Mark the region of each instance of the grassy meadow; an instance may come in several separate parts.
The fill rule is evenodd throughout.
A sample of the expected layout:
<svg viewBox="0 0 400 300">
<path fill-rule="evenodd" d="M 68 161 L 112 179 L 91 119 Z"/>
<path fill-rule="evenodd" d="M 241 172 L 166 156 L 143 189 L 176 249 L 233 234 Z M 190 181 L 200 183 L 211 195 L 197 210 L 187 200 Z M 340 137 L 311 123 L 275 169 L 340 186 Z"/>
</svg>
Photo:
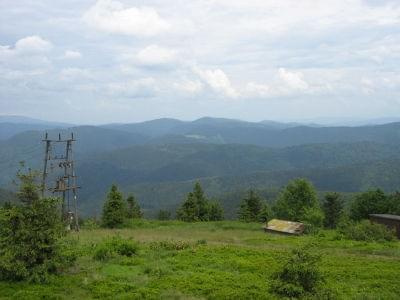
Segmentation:
<svg viewBox="0 0 400 300">
<path fill-rule="evenodd" d="M 322 253 L 321 268 L 326 277 L 326 287 L 333 291 L 338 299 L 400 299 L 400 242 L 358 242 L 339 239 L 335 231 L 321 231 L 318 235 L 286 236 L 264 233 L 260 224 L 229 221 L 194 223 L 186 223 L 175 221 L 143 221 L 134 221 L 127 229 L 83 229 L 78 233 L 71 233 L 69 237 L 76 241 L 77 260 L 73 267 L 66 270 L 59 276 L 53 276 L 47 284 L 14 283 L 0 282 L 0 299 L 273 299 L 277 296 L 268 293 L 270 277 L 281 265 L 292 249 L 314 242 Z M 138 241 L 138 253 L 132 257 L 118 256 L 103 261 L 93 260 L 93 254 L 98 244 L 114 235 Z"/>
</svg>

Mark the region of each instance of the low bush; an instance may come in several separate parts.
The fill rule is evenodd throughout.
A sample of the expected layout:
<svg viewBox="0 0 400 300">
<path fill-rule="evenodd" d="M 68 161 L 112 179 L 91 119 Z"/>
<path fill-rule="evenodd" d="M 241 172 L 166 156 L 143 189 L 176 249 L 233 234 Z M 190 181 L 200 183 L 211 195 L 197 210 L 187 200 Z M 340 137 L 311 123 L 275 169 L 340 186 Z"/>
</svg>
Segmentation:
<svg viewBox="0 0 400 300">
<path fill-rule="evenodd" d="M 291 255 L 284 264 L 281 269 L 274 274 L 272 278 L 272 282 L 270 288 L 271 292 L 283 297 L 296 298 L 308 295 L 315 295 L 320 293 L 321 289 L 321 285 L 324 281 L 324 278 L 320 270 L 318 265 L 322 257 L 317 253 L 315 248 L 308 245 L 302 248 L 293 250 Z"/>
<path fill-rule="evenodd" d="M 131 257 L 137 254 L 139 247 L 137 243 L 133 240 L 123 239 L 120 237 L 112 237 L 114 238 L 108 239 L 97 245 L 96 245 L 93 256 L 93 259 L 101 261 L 104 261 L 114 257 L 119 256 Z"/>
<path fill-rule="evenodd" d="M 347 221 L 339 224 L 338 231 L 344 238 L 352 240 L 361 241 L 391 241 L 395 239 L 395 235 L 393 231 L 389 230 L 385 225 L 372 223 L 368 220 L 364 220 L 360 222 Z"/>
</svg>

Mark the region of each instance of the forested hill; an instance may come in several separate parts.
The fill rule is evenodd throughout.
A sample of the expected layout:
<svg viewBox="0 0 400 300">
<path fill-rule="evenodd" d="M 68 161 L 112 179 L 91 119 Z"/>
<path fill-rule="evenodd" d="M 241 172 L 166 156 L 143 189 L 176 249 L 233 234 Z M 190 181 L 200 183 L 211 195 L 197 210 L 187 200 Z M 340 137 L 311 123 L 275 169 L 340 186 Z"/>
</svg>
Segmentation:
<svg viewBox="0 0 400 300">
<path fill-rule="evenodd" d="M 313 124 L 308 126 L 291 123 L 262 122 L 256 123 L 225 119 L 202 118 L 191 122 L 168 119 L 162 119 L 132 124 L 113 124 L 101 126 L 79 126 L 64 128 L 59 124 L 45 125 L 51 137 L 57 137 L 59 131 L 64 135 L 74 132 L 77 141 L 74 149 L 79 181 L 83 188 L 80 192 L 80 202 L 85 214 L 91 214 L 100 208 L 106 191 L 112 183 L 117 183 L 126 192 L 134 192 L 144 208 L 151 212 L 163 207 L 174 208 L 196 179 L 204 182 L 206 192 L 223 200 L 226 207 L 237 205 L 233 192 L 253 187 L 262 190 L 268 189 L 276 191 L 290 179 L 301 176 L 311 179 L 320 190 L 336 190 L 344 192 L 353 192 L 374 187 L 380 187 L 392 191 L 399 188 L 400 153 L 398 147 L 400 140 L 400 123 L 354 127 L 324 127 Z M 25 161 L 27 166 L 41 170 L 43 158 L 42 130 L 31 130 L 17 133 L 6 139 L 0 140 L 0 187 L 11 189 L 11 182 L 19 166 L 19 161 Z M 0 130 L 9 128 L 10 124 L 0 120 Z"/>
</svg>

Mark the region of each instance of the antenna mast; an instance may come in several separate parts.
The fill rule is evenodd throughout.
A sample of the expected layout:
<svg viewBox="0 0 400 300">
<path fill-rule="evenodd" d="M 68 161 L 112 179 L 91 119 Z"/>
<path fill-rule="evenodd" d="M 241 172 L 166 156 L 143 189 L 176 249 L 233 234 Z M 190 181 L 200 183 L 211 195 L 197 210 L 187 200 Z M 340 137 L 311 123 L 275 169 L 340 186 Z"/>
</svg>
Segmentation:
<svg viewBox="0 0 400 300">
<path fill-rule="evenodd" d="M 45 152 L 44 165 L 42 179 L 42 197 L 48 191 L 54 195 L 56 193 L 62 195 L 61 214 L 62 220 L 68 224 L 69 228 L 74 227 L 75 231 L 79 231 L 77 200 L 77 191 L 80 187 L 76 183 L 77 176 L 75 174 L 72 145 L 76 141 L 72 132 L 70 138 L 62 139 L 60 132 L 58 135 L 58 139 L 53 140 L 48 138 L 48 134 L 46 131 L 45 138 L 42 140 L 45 144 Z M 50 171 L 52 171 L 54 165 L 60 169 L 61 171 L 59 175 L 55 180 L 55 185 L 48 187 L 49 162 L 51 166 Z M 55 145 L 65 145 L 65 150 L 64 154 L 57 156 L 53 152 Z M 73 202 L 70 201 L 70 192 L 72 191 Z"/>
</svg>

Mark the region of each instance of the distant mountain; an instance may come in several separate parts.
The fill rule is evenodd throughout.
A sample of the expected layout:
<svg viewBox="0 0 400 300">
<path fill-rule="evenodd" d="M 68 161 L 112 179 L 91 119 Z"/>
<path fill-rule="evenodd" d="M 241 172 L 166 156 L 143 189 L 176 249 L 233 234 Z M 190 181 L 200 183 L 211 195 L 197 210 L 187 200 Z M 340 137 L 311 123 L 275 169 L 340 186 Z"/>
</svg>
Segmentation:
<svg viewBox="0 0 400 300">
<path fill-rule="evenodd" d="M 318 143 L 328 143 L 349 142 L 370 141 L 382 143 L 389 143 L 393 144 L 400 143 L 400 123 L 392 123 L 380 125 L 353 127 L 324 127 L 313 124 L 309 126 L 303 125 L 299 126 L 295 123 L 283 124 L 267 121 L 256 123 L 237 120 L 218 118 L 203 118 L 189 122 L 185 122 L 173 119 L 160 119 L 141 123 L 125 124 L 118 124 L 110 125 L 113 129 L 142 134 L 151 137 L 148 142 L 153 143 L 172 143 L 177 141 L 180 135 L 182 142 L 186 142 L 190 139 L 208 143 L 227 144 L 248 144 L 271 147 L 284 147 L 295 145 Z"/>
<path fill-rule="evenodd" d="M 70 127 L 74 125 L 69 123 L 59 122 L 48 121 L 27 117 L 23 116 L 11 115 L 0 115 L 0 123 L 24 124 L 34 124 L 38 125 L 38 124 L 51 126 L 56 127 Z"/>
<path fill-rule="evenodd" d="M 137 133 L 151 137 L 156 137 L 168 134 L 170 134 L 173 129 L 174 128 L 185 123 L 186 122 L 174 119 L 167 118 L 158 119 L 139 123 L 123 124 L 112 124 L 104 125 L 101 127 L 115 129 L 133 133 Z"/>
<path fill-rule="evenodd" d="M 208 117 L 189 122 L 172 119 L 163 119 L 131 124 L 112 124 L 101 126 L 81 126 L 54 128 L 39 124 L 29 124 L 29 131 L 20 132 L 0 141 L 0 187 L 8 189 L 21 161 L 25 161 L 27 166 L 38 170 L 42 169 L 44 150 L 42 139 L 46 130 L 52 139 L 57 139 L 60 132 L 64 139 L 73 132 L 76 139 L 74 150 L 79 184 L 83 186 L 78 195 L 84 214 L 93 214 L 95 209 L 99 210 L 106 193 L 112 183 L 117 183 L 125 192 L 135 192 L 144 207 L 153 211 L 165 206 L 174 207 L 197 179 L 203 181 L 211 195 L 225 198 L 224 206 L 229 204 L 228 196 L 253 186 L 266 191 L 277 190 L 290 179 L 301 176 L 312 179 L 320 190 L 333 189 L 344 192 L 353 192 L 371 187 L 379 186 L 387 190 L 398 189 L 400 153 L 398 149 L 400 142 L 400 123 L 353 127 L 323 127 L 292 124 L 279 124 L 268 122 L 249 122 L 228 119 Z M 21 123 L 0 123 L 0 127 L 10 125 L 9 130 L 25 126 Z M 64 151 L 54 146 L 54 153 Z"/>
<path fill-rule="evenodd" d="M 35 130 L 39 131 L 48 130 L 56 128 L 63 128 L 72 127 L 73 125 L 65 123 L 57 122 L 52 122 L 20 116 L 12 116 L 0 115 L 0 140 L 4 140 L 9 138 L 19 133 L 26 131 Z"/>
</svg>

